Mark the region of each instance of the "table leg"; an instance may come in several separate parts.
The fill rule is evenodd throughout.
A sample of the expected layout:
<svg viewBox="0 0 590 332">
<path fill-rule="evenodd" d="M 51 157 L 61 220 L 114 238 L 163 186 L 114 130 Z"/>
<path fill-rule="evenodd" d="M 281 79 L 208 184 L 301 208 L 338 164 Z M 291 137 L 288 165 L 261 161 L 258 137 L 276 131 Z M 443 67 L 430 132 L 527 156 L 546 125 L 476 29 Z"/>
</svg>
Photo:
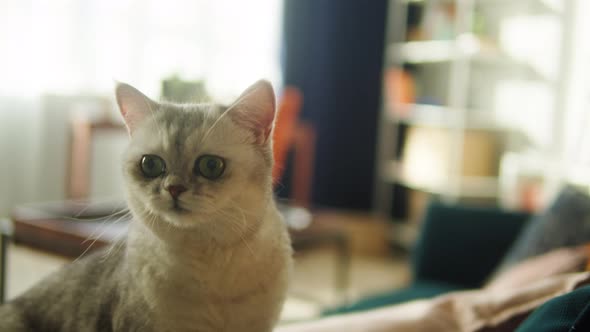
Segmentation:
<svg viewBox="0 0 590 332">
<path fill-rule="evenodd" d="M 11 237 L 12 233 L 12 225 L 10 221 L 6 219 L 0 219 L 0 304 L 5 302 L 6 296 L 6 270 L 8 250 L 8 243 Z"/>
</svg>

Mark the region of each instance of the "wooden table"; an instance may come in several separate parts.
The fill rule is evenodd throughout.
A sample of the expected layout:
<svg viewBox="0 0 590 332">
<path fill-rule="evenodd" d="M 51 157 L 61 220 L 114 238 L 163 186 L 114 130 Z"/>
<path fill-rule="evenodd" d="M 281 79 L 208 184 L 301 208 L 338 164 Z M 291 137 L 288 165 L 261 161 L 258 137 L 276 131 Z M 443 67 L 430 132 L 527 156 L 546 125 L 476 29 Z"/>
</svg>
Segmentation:
<svg viewBox="0 0 590 332">
<path fill-rule="evenodd" d="M 81 202 L 66 201 L 24 205 L 16 208 L 13 213 L 14 232 L 13 237 L 14 241 L 39 249 L 69 257 L 76 258 L 89 250 L 98 249 L 111 244 L 118 238 L 126 233 L 129 220 L 121 218 L 124 214 L 125 204 L 113 203 L 97 205 Z M 111 222 L 120 219 L 116 224 Z"/>
<path fill-rule="evenodd" d="M 65 201 L 64 202 L 23 205 L 16 208 L 13 213 L 14 232 L 13 237 L 14 241 L 39 249 L 69 257 L 76 258 L 88 252 L 110 245 L 117 239 L 126 234 L 130 220 L 124 216 L 126 211 L 124 203 L 115 203 L 99 205 L 81 202 Z M 347 213 L 345 218 L 343 213 L 339 213 L 335 211 L 319 211 L 312 214 L 312 220 L 307 227 L 300 229 L 290 228 L 290 233 L 294 250 L 299 251 L 329 245 L 336 249 L 336 268 L 334 272 L 334 287 L 338 294 L 345 300 L 349 283 L 350 255 L 350 249 L 349 234 L 336 226 L 338 219 L 350 219 L 354 214 Z M 120 219 L 115 223 L 111 222 Z"/>
</svg>

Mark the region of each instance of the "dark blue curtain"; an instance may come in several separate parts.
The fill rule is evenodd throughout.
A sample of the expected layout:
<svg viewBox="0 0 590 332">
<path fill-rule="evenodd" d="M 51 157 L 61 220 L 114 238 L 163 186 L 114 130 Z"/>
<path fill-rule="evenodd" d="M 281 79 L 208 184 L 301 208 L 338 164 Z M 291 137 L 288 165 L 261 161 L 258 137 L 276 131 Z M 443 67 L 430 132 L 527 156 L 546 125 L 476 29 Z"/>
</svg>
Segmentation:
<svg viewBox="0 0 590 332">
<path fill-rule="evenodd" d="M 371 205 L 374 171 L 377 120 L 380 102 L 382 68 L 387 0 L 362 1 L 358 0 L 285 0 L 283 39 L 283 64 L 285 84 L 300 87 L 304 96 L 303 118 L 314 124 L 318 135 L 313 191 L 313 203 L 318 206 L 328 206 L 355 209 L 369 209 Z M 282 191 L 282 196 L 289 191 L 288 168 Z"/>
</svg>

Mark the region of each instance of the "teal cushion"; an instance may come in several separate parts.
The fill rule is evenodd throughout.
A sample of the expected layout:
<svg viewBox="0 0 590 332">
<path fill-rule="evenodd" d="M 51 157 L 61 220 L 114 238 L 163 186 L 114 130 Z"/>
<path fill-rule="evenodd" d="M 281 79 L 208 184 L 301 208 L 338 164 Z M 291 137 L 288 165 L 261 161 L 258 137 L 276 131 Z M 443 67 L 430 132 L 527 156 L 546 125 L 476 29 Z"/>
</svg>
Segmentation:
<svg viewBox="0 0 590 332">
<path fill-rule="evenodd" d="M 517 331 L 520 332 L 573 332 L 590 331 L 590 286 L 586 286 L 565 295 L 552 299 L 533 312 L 520 326 Z"/>
<path fill-rule="evenodd" d="M 437 202 L 433 202 L 427 209 L 420 235 L 413 252 L 413 273 L 415 280 L 434 280 L 463 286 L 465 288 L 476 288 L 481 286 L 487 279 L 510 247 L 530 216 L 526 213 L 504 211 L 499 209 L 456 205 L 449 205 Z"/>
<path fill-rule="evenodd" d="M 347 306 L 343 306 L 338 308 L 329 310 L 324 312 L 324 315 L 340 314 L 373 309 L 389 305 L 397 304 L 413 300 L 429 298 L 442 294 L 461 289 L 459 286 L 440 282 L 419 281 L 413 284 L 409 287 L 400 290 L 392 291 L 366 298 Z"/>
</svg>

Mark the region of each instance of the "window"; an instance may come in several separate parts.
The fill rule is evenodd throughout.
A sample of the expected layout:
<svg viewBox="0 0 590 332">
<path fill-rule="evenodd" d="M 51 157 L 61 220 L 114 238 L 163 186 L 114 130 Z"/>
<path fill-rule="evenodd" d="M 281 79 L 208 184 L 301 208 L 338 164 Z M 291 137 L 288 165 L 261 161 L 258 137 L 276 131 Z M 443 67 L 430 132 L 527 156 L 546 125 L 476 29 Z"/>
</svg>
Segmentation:
<svg viewBox="0 0 590 332">
<path fill-rule="evenodd" d="M 208 90 L 215 99 L 227 99 L 233 97 L 258 78 L 265 77 L 276 83 L 280 80 L 279 55 L 279 43 L 282 2 L 278 0 L 257 0 L 243 1 L 221 0 L 175 0 L 171 1 L 141 0 L 115 0 L 97 1 L 79 0 L 33 1 L 3 0 L 0 6 L 0 41 L 3 54 L 0 69 L 4 76 L 0 84 L 0 95 L 25 96 L 46 93 L 70 94 L 83 93 L 107 93 L 113 90 L 113 80 L 128 81 L 153 96 L 158 95 L 161 79 L 177 74 L 184 79 L 205 81 Z"/>
</svg>

